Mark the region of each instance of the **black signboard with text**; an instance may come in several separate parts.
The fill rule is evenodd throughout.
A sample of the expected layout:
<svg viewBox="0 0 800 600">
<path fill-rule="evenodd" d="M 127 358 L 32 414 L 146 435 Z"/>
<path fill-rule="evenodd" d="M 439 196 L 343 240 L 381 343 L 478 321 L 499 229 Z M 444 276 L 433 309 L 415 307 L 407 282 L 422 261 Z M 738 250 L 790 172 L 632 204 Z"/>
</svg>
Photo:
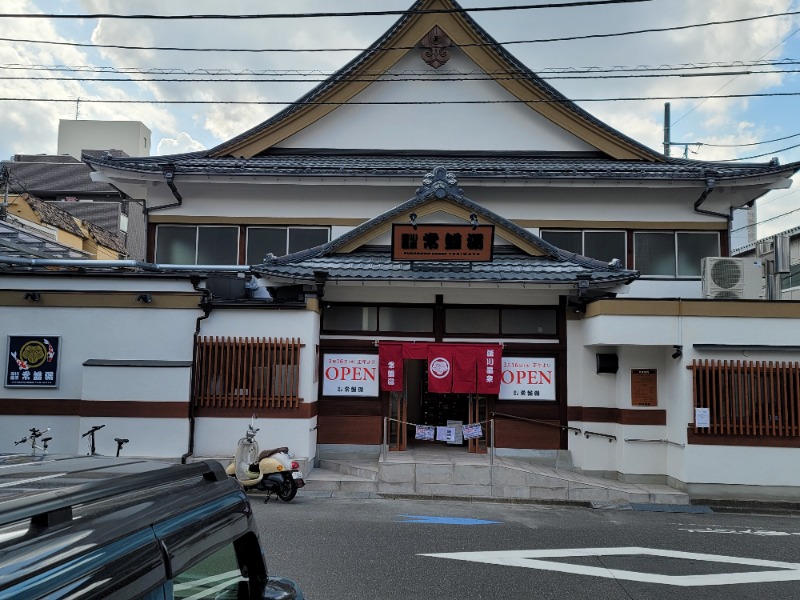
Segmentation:
<svg viewBox="0 0 800 600">
<path fill-rule="evenodd" d="M 15 336 L 8 336 L 8 348 L 5 387 L 58 388 L 58 369 L 60 354 L 60 336 Z"/>
</svg>

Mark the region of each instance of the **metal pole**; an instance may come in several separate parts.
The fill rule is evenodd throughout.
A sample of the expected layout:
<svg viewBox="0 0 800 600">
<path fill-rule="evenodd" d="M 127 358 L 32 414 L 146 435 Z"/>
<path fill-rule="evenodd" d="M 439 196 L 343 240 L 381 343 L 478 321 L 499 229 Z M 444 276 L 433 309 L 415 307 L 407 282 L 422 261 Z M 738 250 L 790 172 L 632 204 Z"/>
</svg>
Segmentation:
<svg viewBox="0 0 800 600">
<path fill-rule="evenodd" d="M 388 431 L 388 417 L 384 417 L 383 430 L 383 441 L 381 451 L 381 461 L 384 462 L 386 461 L 386 456 L 388 451 L 387 447 L 388 443 L 387 439 Z"/>
<path fill-rule="evenodd" d="M 490 466 L 493 466 L 494 462 L 495 446 L 495 428 L 494 423 L 495 423 L 494 419 L 490 419 L 490 441 L 491 445 L 490 452 Z"/>
<path fill-rule="evenodd" d="M 668 157 L 670 156 L 670 119 L 670 104 L 668 101 L 664 106 L 664 140 L 663 144 L 664 148 L 664 155 Z"/>
</svg>

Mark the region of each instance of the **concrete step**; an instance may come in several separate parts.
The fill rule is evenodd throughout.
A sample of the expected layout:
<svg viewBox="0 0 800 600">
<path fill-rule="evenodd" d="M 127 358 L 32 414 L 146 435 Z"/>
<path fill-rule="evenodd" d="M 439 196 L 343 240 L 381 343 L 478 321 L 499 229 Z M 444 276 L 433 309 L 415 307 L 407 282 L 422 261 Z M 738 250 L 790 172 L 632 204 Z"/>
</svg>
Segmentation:
<svg viewBox="0 0 800 600">
<path fill-rule="evenodd" d="M 691 502 L 687 494 L 664 485 L 633 484 L 587 476 L 579 473 L 519 461 L 507 460 L 502 465 L 442 463 L 394 462 L 321 460 L 320 465 L 307 476 L 305 490 L 311 493 L 372 496 L 378 494 L 509 499 L 586 503 L 599 506 L 623 503 L 638 504 L 686 505 Z"/>
<path fill-rule="evenodd" d="M 377 481 L 379 469 L 377 461 L 363 460 L 347 460 L 347 461 L 327 459 L 320 459 L 317 467 L 322 469 L 373 481 Z"/>
</svg>

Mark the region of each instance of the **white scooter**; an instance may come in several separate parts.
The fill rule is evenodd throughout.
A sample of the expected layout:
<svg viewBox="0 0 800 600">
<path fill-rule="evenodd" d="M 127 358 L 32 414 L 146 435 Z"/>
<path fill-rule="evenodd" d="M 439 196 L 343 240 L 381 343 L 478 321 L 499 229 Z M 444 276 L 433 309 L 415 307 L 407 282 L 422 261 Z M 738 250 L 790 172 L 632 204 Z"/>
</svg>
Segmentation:
<svg viewBox="0 0 800 600">
<path fill-rule="evenodd" d="M 255 427 L 255 414 L 248 427 L 246 435 L 238 441 L 237 448 L 233 462 L 225 469 L 228 475 L 235 476 L 245 489 L 257 489 L 267 492 L 266 503 L 274 492 L 282 501 L 289 502 L 296 496 L 297 490 L 305 485 L 302 473 L 299 469 L 299 464 L 293 460 L 294 455 L 290 453 L 288 447 L 282 447 L 260 452 L 255 436 L 259 429 Z"/>
</svg>

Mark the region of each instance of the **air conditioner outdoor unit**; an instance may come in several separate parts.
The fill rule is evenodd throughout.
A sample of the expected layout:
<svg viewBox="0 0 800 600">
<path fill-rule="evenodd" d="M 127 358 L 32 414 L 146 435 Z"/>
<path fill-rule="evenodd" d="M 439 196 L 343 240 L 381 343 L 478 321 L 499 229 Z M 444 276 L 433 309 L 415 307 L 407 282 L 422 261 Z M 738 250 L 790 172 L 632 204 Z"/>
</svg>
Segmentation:
<svg viewBox="0 0 800 600">
<path fill-rule="evenodd" d="M 714 257 L 707 257 L 702 259 L 701 269 L 703 297 L 709 299 L 759 299 L 762 294 L 762 263 L 760 259 L 752 258 Z"/>
</svg>

